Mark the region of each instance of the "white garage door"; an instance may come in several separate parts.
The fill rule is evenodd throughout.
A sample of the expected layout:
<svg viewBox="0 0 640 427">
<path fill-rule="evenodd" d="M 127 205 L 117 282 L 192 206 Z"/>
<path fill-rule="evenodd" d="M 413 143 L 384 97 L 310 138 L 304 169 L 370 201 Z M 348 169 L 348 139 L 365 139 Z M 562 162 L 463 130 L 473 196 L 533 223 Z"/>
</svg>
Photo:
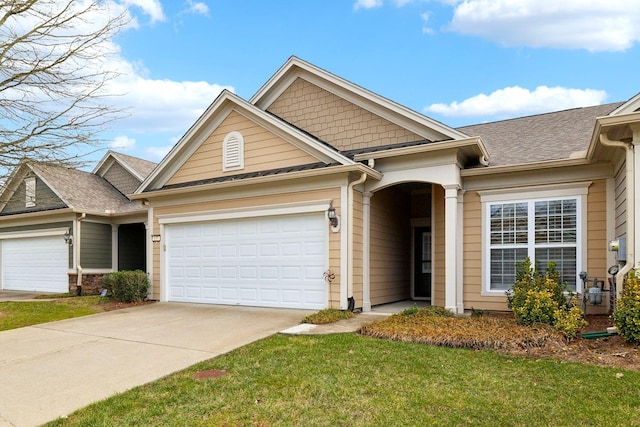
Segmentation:
<svg viewBox="0 0 640 427">
<path fill-rule="evenodd" d="M 68 292 L 68 247 L 61 236 L 56 236 L 21 238 L 1 240 L 2 270 L 2 288 L 6 290 L 14 290 L 48 292 Z"/>
<path fill-rule="evenodd" d="M 174 301 L 273 307 L 319 309 L 326 308 L 328 300 L 327 289 L 323 276 L 327 263 L 327 224 L 323 214 L 297 215 L 166 225 L 166 272 L 167 300 Z"/>
</svg>

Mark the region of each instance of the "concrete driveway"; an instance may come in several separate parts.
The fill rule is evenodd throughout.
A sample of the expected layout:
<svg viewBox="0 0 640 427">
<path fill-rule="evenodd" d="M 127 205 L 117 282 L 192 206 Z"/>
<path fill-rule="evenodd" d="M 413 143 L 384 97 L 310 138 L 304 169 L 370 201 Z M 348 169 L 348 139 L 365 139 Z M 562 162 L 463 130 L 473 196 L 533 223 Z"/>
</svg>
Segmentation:
<svg viewBox="0 0 640 427">
<path fill-rule="evenodd" d="M 0 332 L 0 427 L 11 426 L 21 427 L 38 425 L 68 414 L 91 403 L 164 376 L 298 324 L 307 311 L 301 310 L 260 308 L 172 303 L 158 303 L 139 307 L 123 309 L 84 317 Z"/>
</svg>

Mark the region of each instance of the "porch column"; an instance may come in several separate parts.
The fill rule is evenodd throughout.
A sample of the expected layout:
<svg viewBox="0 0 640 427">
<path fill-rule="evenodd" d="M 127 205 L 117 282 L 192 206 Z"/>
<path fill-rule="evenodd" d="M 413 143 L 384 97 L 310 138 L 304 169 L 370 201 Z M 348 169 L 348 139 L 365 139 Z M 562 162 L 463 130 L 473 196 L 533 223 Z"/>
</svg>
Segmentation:
<svg viewBox="0 0 640 427">
<path fill-rule="evenodd" d="M 118 263 L 119 246 L 118 245 L 118 235 L 119 225 L 115 224 L 112 224 L 112 270 L 117 272 L 119 268 Z"/>
<path fill-rule="evenodd" d="M 370 204 L 372 193 L 366 191 L 363 195 L 363 308 L 363 312 L 367 312 L 371 311 L 370 290 L 370 213 Z"/>
<path fill-rule="evenodd" d="M 637 181 L 640 174 L 640 124 L 634 123 L 629 125 L 633 135 L 632 139 L 634 163 L 633 167 L 634 175 L 633 179 L 635 183 L 634 188 L 633 201 L 629 202 L 629 196 L 627 196 L 627 203 L 634 203 L 634 210 L 635 220 L 633 226 L 627 223 L 627 256 L 632 259 L 634 263 L 633 268 L 639 268 L 638 259 L 640 252 L 640 239 L 637 232 L 640 228 L 640 185 Z M 628 250 L 633 247 L 633 254 Z M 621 292 L 621 288 L 619 285 L 618 292 Z"/>
<path fill-rule="evenodd" d="M 458 273 L 458 244 L 457 240 L 458 230 L 458 193 L 460 186 L 456 184 L 454 185 L 444 185 L 445 193 L 445 308 L 455 313 L 458 311 L 457 302 L 457 290 L 456 281 Z"/>
<path fill-rule="evenodd" d="M 464 272 L 463 268 L 464 258 L 464 226 L 463 222 L 464 214 L 464 190 L 461 190 L 458 198 L 457 199 L 457 232 L 458 240 L 456 238 L 457 250 L 456 291 L 456 301 L 457 313 L 460 314 L 464 313 Z"/>
</svg>

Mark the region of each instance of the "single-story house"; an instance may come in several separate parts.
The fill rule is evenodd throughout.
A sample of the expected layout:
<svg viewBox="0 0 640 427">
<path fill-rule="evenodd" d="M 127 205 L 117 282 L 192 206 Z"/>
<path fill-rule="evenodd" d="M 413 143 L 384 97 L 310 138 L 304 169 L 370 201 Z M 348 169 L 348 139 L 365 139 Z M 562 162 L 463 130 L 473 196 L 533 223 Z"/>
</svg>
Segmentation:
<svg viewBox="0 0 640 427">
<path fill-rule="evenodd" d="M 147 208 L 138 200 L 132 201 L 125 196 L 133 192 L 157 164 L 119 153 L 109 151 L 91 173 L 41 162 L 23 160 L 8 179 L 0 196 L 0 289 L 48 292 L 66 292 L 81 289 L 94 292 L 101 289 L 101 278 L 104 273 L 120 270 L 139 269 L 146 271 L 146 232 Z"/>
<path fill-rule="evenodd" d="M 411 298 L 459 312 L 469 308 L 506 310 L 505 291 L 514 283 L 515 263 L 528 256 L 543 265 L 552 260 L 572 290 L 583 292 L 579 272 L 605 279 L 609 265 L 620 264 L 619 278 L 635 265 L 640 239 L 635 237 L 640 186 L 636 186 L 635 172 L 640 166 L 640 152 L 633 150 L 640 140 L 640 95 L 628 101 L 457 128 L 440 123 L 293 56 L 248 101 L 224 90 L 129 198 L 146 206 L 148 270 L 152 280 L 152 298 L 166 301 L 321 309 L 326 307 L 370 309 L 375 305 Z M 67 220 L 77 233 L 78 211 L 73 209 L 75 217 Z M 618 251 L 609 251 L 610 243 L 618 238 Z"/>
</svg>

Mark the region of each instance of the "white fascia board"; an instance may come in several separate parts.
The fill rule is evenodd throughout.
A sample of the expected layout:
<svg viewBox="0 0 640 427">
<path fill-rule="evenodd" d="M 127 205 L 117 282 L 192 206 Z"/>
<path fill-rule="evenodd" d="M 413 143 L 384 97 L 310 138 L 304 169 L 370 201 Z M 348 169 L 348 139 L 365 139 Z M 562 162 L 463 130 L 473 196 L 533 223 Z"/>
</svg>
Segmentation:
<svg viewBox="0 0 640 427">
<path fill-rule="evenodd" d="M 232 93 L 225 88 L 214 101 L 187 131 L 173 147 L 152 172 L 140 185 L 133 194 L 136 195 L 141 193 L 152 184 L 168 174 L 173 175 L 169 172 L 176 171 L 178 167 L 172 166 L 176 163 L 181 164 L 180 160 L 192 153 L 195 149 L 190 150 L 185 157 L 184 147 L 191 142 L 197 134 L 201 132 L 202 128 L 213 115 L 220 112 L 220 108 L 230 96 Z M 200 146 L 195 144 L 190 144 L 192 145 Z"/>
<path fill-rule="evenodd" d="M 451 140 L 438 142 L 428 143 L 420 145 L 378 151 L 360 154 L 354 156 L 356 161 L 362 161 L 372 159 L 378 159 L 387 158 L 420 153 L 469 147 L 477 149 L 478 156 L 488 160 L 489 156 L 485 145 L 480 137 L 473 137 L 460 140 Z"/>
<path fill-rule="evenodd" d="M 597 147 L 600 143 L 600 134 L 603 130 L 605 128 L 640 122 L 640 112 L 631 112 L 633 113 L 625 114 L 613 115 L 597 117 L 586 157 L 591 160 Z M 639 93 L 636 97 L 640 97 Z"/>
<path fill-rule="evenodd" d="M 110 166 L 111 163 L 115 160 L 113 154 L 115 153 L 111 150 L 108 150 L 107 152 L 94 168 L 91 173 L 97 175 L 99 175 L 99 173 L 103 167 L 106 169 Z M 109 163 L 109 165 L 106 164 Z"/>
<path fill-rule="evenodd" d="M 111 167 L 113 163 L 117 163 L 121 166 L 130 174 L 137 179 L 142 182 L 144 178 L 119 156 L 118 153 L 111 150 L 110 149 L 107 153 L 96 166 L 91 173 L 98 176 L 103 177 L 103 173 Z"/>
<path fill-rule="evenodd" d="M 296 180 L 309 177 L 320 177 L 326 175 L 332 175 L 351 172 L 362 173 L 366 173 L 371 178 L 375 180 L 382 179 L 383 174 L 378 171 L 360 163 L 350 165 L 334 166 L 306 171 L 302 171 L 271 175 L 260 177 L 255 177 L 238 180 L 231 180 L 193 186 L 188 186 L 170 189 L 162 189 L 150 191 L 140 194 L 132 195 L 132 199 L 143 199 L 184 194 L 202 191 L 215 190 L 238 187 L 242 188 L 252 185 L 272 183 L 291 180 Z"/>
<path fill-rule="evenodd" d="M 502 173 L 519 172 L 543 169 L 562 167 L 586 165 L 591 163 L 587 158 L 580 158 L 578 159 L 569 159 L 546 161 L 523 164 L 496 166 L 490 166 L 481 168 L 463 169 L 460 171 L 462 177 L 497 174 Z"/>
<path fill-rule="evenodd" d="M 268 128 L 273 133 L 302 150 L 324 162 L 328 163 L 335 162 L 344 165 L 356 163 L 338 152 L 315 139 L 309 136 L 305 133 L 291 126 L 271 115 L 239 98 L 238 97 L 236 106 L 240 108 L 242 111 L 235 110 L 250 120 L 260 122 L 261 125 Z"/>
<path fill-rule="evenodd" d="M 454 129 L 428 117 L 350 82 L 296 57 L 291 57 L 258 91 L 249 101 L 265 111 L 277 97 L 298 77 L 302 78 L 361 107 L 428 139 L 432 139 L 434 131 L 447 137 L 454 139 L 468 138 L 468 135 Z"/>
<path fill-rule="evenodd" d="M 179 141 L 150 175 L 136 190 L 132 195 L 138 195 L 151 185 L 166 180 L 176 172 L 179 168 L 220 124 L 234 110 L 248 118 L 252 117 L 268 127 L 290 142 L 295 141 L 300 141 L 297 146 L 328 163 L 334 162 L 344 165 L 356 163 L 323 144 L 241 99 L 237 95 L 225 90 Z"/>
<path fill-rule="evenodd" d="M 73 209 L 73 207 L 71 203 L 63 197 L 61 193 L 52 185 L 48 182 L 48 180 L 35 170 L 32 167 L 31 169 L 56 196 L 68 207 Z"/>
<path fill-rule="evenodd" d="M 622 114 L 634 112 L 640 108 L 640 92 L 626 102 L 617 108 L 608 115 L 610 116 L 614 116 Z"/>
<path fill-rule="evenodd" d="M 2 192 L 0 195 L 0 199 L 4 201 L 0 205 L 0 211 L 2 211 L 15 192 L 19 188 L 19 183 L 23 180 L 26 175 L 24 171 L 25 169 L 32 170 L 27 162 L 23 160 L 14 168 L 11 174 L 7 180 Z"/>
</svg>

